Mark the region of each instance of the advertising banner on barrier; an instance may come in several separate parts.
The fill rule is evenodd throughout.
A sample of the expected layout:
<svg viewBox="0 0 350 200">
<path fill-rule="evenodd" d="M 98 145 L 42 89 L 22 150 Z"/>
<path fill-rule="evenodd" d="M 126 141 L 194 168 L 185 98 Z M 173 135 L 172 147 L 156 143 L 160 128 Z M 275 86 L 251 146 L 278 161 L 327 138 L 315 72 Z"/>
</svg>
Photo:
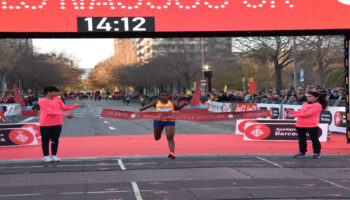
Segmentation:
<svg viewBox="0 0 350 200">
<path fill-rule="evenodd" d="M 257 141 L 255 140 L 262 141 L 298 141 L 298 135 L 296 131 L 296 128 L 294 123 L 246 123 L 245 128 L 244 134 L 244 138 L 243 139 L 247 141 Z M 327 142 L 328 126 L 328 124 L 319 124 L 319 130 L 318 134 L 320 142 Z M 310 140 L 310 139 L 307 133 L 307 139 Z"/>
<path fill-rule="evenodd" d="M 321 113 L 320 120 L 320 122 L 329 124 L 329 129 L 331 132 L 335 132 L 346 133 L 346 116 L 345 107 L 327 107 L 327 109 Z"/>
<path fill-rule="evenodd" d="M 0 147 L 12 146 L 33 145 L 38 145 L 37 137 L 36 137 L 35 133 L 30 130 L 32 129 L 26 128 L 10 128 L 2 129 L 1 127 L 0 132 Z"/>
<path fill-rule="evenodd" d="M 272 119 L 279 119 L 281 111 L 281 105 L 279 104 L 264 104 L 260 103 L 258 104 L 257 105 L 259 111 L 259 109 L 262 110 L 269 110 L 272 114 Z"/>
<path fill-rule="evenodd" d="M 3 123 L 5 124 L 0 124 L 0 129 L 9 129 L 20 128 L 24 128 L 31 132 L 38 138 L 42 137 L 41 136 L 40 130 L 39 123 Z"/>
<path fill-rule="evenodd" d="M 209 107 L 209 112 L 222 112 L 223 110 L 223 103 L 217 102 L 210 102 Z"/>
<path fill-rule="evenodd" d="M 326 109 L 321 112 L 320 117 L 320 123 L 325 123 L 329 124 L 329 131 L 333 132 L 346 133 L 346 116 L 345 107 L 332 107 L 328 106 Z M 289 117 L 287 113 L 286 114 L 286 109 L 291 109 L 297 111 L 301 109 L 301 105 L 283 105 L 283 119 L 294 119 L 296 118 Z"/>
</svg>

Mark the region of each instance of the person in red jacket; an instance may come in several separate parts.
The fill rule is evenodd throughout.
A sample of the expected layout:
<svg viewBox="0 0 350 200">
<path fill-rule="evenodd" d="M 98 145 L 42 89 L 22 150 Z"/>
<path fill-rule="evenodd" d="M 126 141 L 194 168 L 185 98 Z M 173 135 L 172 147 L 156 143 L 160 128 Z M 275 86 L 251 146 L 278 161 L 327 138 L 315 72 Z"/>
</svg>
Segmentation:
<svg viewBox="0 0 350 200">
<path fill-rule="evenodd" d="M 78 107 L 83 107 L 85 105 L 77 104 L 70 106 L 65 106 L 61 98 L 57 97 L 59 94 L 59 89 L 53 86 L 49 86 L 44 88 L 43 90 L 46 95 L 44 98 L 40 99 L 38 103 L 40 106 L 40 111 L 39 124 L 41 133 L 42 147 L 43 152 L 44 156 L 43 161 L 46 162 L 57 161 L 55 162 L 61 161 L 57 156 L 58 144 L 63 122 L 63 117 L 61 116 L 66 116 L 68 118 L 73 118 L 74 116 L 69 113 L 64 113 L 60 111 L 62 110 L 67 111 L 76 109 Z M 49 145 L 51 139 L 51 149 L 52 157 L 49 156 Z"/>
<path fill-rule="evenodd" d="M 304 157 L 307 151 L 306 133 L 308 133 L 312 141 L 313 148 L 314 152 L 313 158 L 320 158 L 321 145 L 319 139 L 318 133 L 319 129 L 318 125 L 321 111 L 326 108 L 328 103 L 325 97 L 321 95 L 317 92 L 309 92 L 307 98 L 307 102 L 303 104 L 301 110 L 297 111 L 287 110 L 287 112 L 291 113 L 291 117 L 297 117 L 296 126 L 295 124 L 298 135 L 299 143 L 299 153 L 294 156 L 295 158 Z"/>
</svg>

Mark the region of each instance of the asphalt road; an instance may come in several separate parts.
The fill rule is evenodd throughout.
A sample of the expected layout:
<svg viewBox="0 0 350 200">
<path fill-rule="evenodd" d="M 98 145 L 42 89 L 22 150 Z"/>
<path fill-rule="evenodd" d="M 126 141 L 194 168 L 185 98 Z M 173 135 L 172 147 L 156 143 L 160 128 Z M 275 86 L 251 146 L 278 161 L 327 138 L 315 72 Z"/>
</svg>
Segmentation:
<svg viewBox="0 0 350 200">
<path fill-rule="evenodd" d="M 350 199 L 350 155 L 322 155 L 322 159 L 312 159 L 309 155 L 307 158 L 295 159 L 290 155 L 178 155 L 177 160 L 170 160 L 164 156 L 120 157 L 104 158 L 66 159 L 59 163 L 43 163 L 39 160 L 0 161 L 0 200 L 128 200 L 202 200 L 247 199 Z M 67 104 L 84 103 L 88 107 L 71 111 L 77 118 L 64 120 L 62 137 L 112 135 L 149 134 L 153 133 L 152 120 L 127 121 L 112 119 L 101 118 L 100 115 L 103 108 L 136 111 L 140 105 L 132 104 L 127 107 L 118 101 L 71 101 Z M 208 134 L 213 133 L 232 134 L 234 130 L 234 121 L 202 123 L 177 121 L 176 132 L 183 134 Z M 38 117 L 25 118 L 25 122 L 38 122 Z"/>
<path fill-rule="evenodd" d="M 131 157 L 84 159 L 65 159 L 64 162 L 44 164 L 40 160 L 0 162 L 0 199 L 13 200 L 193 200 L 234 199 L 350 199 L 350 156 L 324 156 L 320 159 L 305 158 L 295 159 L 288 155 L 275 156 L 253 155 L 213 155 L 209 156 L 180 156 L 174 162 L 164 157 Z"/>
<path fill-rule="evenodd" d="M 104 118 L 100 117 L 103 108 L 120 110 L 137 111 L 141 107 L 139 104 L 133 103 L 129 104 L 129 106 L 124 105 L 121 101 L 107 101 L 103 100 L 99 101 L 83 100 L 69 100 L 66 105 L 79 104 L 85 104 L 86 108 L 78 108 L 70 113 L 74 114 L 76 117 L 72 119 L 68 119 L 64 117 L 64 124 L 61 137 L 97 136 L 122 135 L 132 135 L 153 134 L 153 120 L 141 120 L 133 121 Z M 233 134 L 235 127 L 235 121 L 207 122 L 176 121 L 176 133 L 183 134 Z M 33 117 L 25 120 L 25 122 L 38 122 L 38 117 Z M 155 111 L 151 108 L 146 111 Z"/>
</svg>

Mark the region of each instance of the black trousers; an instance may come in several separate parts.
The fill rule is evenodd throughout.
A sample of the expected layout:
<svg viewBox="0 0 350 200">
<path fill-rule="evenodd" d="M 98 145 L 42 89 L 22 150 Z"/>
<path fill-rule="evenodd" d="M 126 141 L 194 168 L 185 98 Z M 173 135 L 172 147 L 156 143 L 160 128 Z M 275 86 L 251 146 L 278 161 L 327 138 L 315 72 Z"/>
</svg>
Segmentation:
<svg viewBox="0 0 350 200">
<path fill-rule="evenodd" d="M 321 147 L 321 145 L 319 141 L 318 132 L 319 128 L 318 127 L 304 128 L 296 127 L 297 133 L 298 133 L 299 143 L 299 152 L 303 152 L 303 153 L 307 152 L 307 148 L 306 133 L 309 133 L 310 138 L 312 142 L 314 153 L 320 153 Z"/>
<path fill-rule="evenodd" d="M 49 144 L 51 140 L 51 151 L 52 155 L 56 155 L 57 153 L 59 141 L 60 133 L 61 135 L 62 126 L 60 125 L 56 126 L 40 126 L 42 145 L 42 149 L 44 156 L 49 156 Z"/>
</svg>

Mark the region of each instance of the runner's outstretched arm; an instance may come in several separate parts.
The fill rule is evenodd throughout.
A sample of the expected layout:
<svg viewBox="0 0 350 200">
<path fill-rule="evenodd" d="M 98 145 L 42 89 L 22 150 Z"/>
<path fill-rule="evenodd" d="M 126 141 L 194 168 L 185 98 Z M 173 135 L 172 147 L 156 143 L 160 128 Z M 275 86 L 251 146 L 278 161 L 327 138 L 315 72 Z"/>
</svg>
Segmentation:
<svg viewBox="0 0 350 200">
<path fill-rule="evenodd" d="M 140 108 L 139 111 L 143 111 L 147 109 L 156 105 L 157 103 L 157 101 L 155 101 L 145 106 Z"/>
</svg>

